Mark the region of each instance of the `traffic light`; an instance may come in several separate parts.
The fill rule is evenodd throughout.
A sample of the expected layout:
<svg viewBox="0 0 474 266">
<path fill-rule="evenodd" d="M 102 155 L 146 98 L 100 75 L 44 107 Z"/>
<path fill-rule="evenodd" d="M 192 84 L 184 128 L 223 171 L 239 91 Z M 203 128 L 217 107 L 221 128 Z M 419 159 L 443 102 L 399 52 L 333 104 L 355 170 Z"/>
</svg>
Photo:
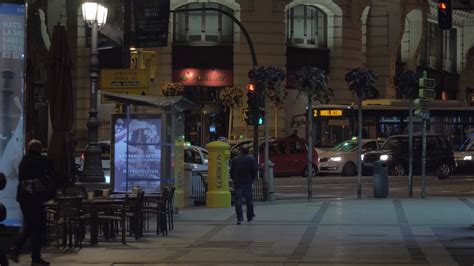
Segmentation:
<svg viewBox="0 0 474 266">
<path fill-rule="evenodd" d="M 259 106 L 258 104 L 258 100 L 257 93 L 255 86 L 253 83 L 249 83 L 247 86 L 247 96 L 248 98 L 247 103 L 249 110 L 257 110 Z"/>
<path fill-rule="evenodd" d="M 247 125 L 252 126 L 254 125 L 254 121 L 255 121 L 253 114 L 255 113 L 251 110 L 247 110 L 246 112 L 245 110 L 245 120 L 247 124 Z M 265 121 L 265 112 L 262 110 L 258 110 L 257 124 L 260 126 L 260 125 L 264 125 Z"/>
<path fill-rule="evenodd" d="M 438 6 L 437 4 L 438 14 L 438 25 L 440 30 L 448 30 L 452 28 L 452 4 L 451 0 L 438 0 Z"/>
</svg>

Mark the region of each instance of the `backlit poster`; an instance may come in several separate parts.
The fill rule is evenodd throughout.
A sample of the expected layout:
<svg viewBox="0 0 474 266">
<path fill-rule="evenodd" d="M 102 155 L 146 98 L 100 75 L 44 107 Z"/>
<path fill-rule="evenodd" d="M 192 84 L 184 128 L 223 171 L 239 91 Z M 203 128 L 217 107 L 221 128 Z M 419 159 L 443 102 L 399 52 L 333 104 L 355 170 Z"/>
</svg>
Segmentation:
<svg viewBox="0 0 474 266">
<path fill-rule="evenodd" d="M 113 145 L 114 151 L 112 181 L 115 191 L 121 192 L 132 191 L 133 186 L 137 185 L 146 192 L 159 192 L 161 180 L 160 168 L 161 158 L 161 118 L 158 116 L 147 116 L 133 115 L 128 118 L 125 116 L 113 116 Z"/>
<path fill-rule="evenodd" d="M 16 195 L 18 182 L 18 166 L 23 154 L 24 140 L 23 114 L 24 76 L 25 9 L 24 5 L 0 3 L 0 115 L 0 172 L 6 175 L 7 183 L 5 189 L 0 191 L 0 202 L 5 205 L 7 212 L 6 220 L 2 223 L 9 225 L 21 225 L 21 213 L 16 199 Z"/>
</svg>

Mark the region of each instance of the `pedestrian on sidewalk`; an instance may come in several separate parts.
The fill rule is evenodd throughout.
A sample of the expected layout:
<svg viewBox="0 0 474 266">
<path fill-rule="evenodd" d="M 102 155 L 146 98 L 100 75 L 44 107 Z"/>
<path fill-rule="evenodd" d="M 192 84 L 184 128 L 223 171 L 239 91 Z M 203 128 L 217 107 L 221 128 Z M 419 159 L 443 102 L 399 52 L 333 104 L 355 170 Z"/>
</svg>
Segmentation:
<svg viewBox="0 0 474 266">
<path fill-rule="evenodd" d="M 18 263 L 18 254 L 28 238 L 31 238 L 31 251 L 32 265 L 49 265 L 50 263 L 43 260 L 41 256 L 42 235 L 46 232 L 46 213 L 43 203 L 53 197 L 50 190 L 51 186 L 53 170 L 51 161 L 41 154 L 43 147 L 42 143 L 38 140 L 30 140 L 28 146 L 27 153 L 22 159 L 19 166 L 19 182 L 17 194 L 17 201 L 19 202 L 23 217 L 24 226 L 20 237 L 8 252 L 8 258 Z"/>
<path fill-rule="evenodd" d="M 258 167 L 257 166 L 257 162 L 255 158 L 249 155 L 249 151 L 248 147 L 243 147 L 241 154 L 233 158 L 231 162 L 231 168 L 230 175 L 233 181 L 234 188 L 235 202 L 235 208 L 237 219 L 237 225 L 240 225 L 243 220 L 242 202 L 242 198 L 245 197 L 246 201 L 246 211 L 247 221 L 251 222 L 255 216 L 252 195 L 252 185 L 257 176 Z"/>
</svg>

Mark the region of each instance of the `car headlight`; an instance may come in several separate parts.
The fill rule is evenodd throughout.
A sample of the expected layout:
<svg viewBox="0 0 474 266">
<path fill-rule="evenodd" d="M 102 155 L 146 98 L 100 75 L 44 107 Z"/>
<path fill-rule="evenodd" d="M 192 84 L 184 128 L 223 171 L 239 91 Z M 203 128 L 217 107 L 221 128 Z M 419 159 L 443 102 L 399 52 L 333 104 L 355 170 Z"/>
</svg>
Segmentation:
<svg viewBox="0 0 474 266">
<path fill-rule="evenodd" d="M 470 155 L 466 155 L 468 156 L 464 156 L 463 160 L 472 160 L 472 156 Z"/>
<path fill-rule="evenodd" d="M 361 161 L 363 161 L 365 156 L 363 153 L 361 156 Z"/>
<path fill-rule="evenodd" d="M 380 155 L 380 158 L 379 159 L 383 161 L 387 161 L 388 160 L 390 156 L 386 154 Z"/>
<path fill-rule="evenodd" d="M 339 156 L 337 157 L 330 157 L 330 161 L 333 161 L 338 162 L 342 160 L 343 159 Z"/>
</svg>

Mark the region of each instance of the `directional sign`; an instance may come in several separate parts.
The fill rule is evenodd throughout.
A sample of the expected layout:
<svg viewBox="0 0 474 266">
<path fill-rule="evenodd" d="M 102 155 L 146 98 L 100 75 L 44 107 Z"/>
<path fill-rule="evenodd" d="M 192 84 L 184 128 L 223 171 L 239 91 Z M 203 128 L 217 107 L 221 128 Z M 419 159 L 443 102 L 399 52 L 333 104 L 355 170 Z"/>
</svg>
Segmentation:
<svg viewBox="0 0 474 266">
<path fill-rule="evenodd" d="M 147 69 L 101 69 L 101 81 L 100 86 L 102 91 L 114 93 L 130 94 L 135 95 L 150 95 L 150 71 Z M 110 103 L 113 101 L 106 101 L 103 97 L 100 103 Z"/>
<path fill-rule="evenodd" d="M 435 90 L 431 89 L 419 89 L 419 97 L 421 98 L 425 98 L 429 100 L 432 100 L 436 98 L 436 94 Z"/>
<path fill-rule="evenodd" d="M 421 118 L 421 119 L 428 120 L 429 120 L 430 116 L 430 112 L 427 110 L 415 110 L 414 115 Z"/>
<path fill-rule="evenodd" d="M 422 98 L 418 98 L 417 100 L 416 98 L 414 102 L 417 107 L 424 109 L 428 108 L 430 104 L 430 101 L 428 99 Z"/>
</svg>

